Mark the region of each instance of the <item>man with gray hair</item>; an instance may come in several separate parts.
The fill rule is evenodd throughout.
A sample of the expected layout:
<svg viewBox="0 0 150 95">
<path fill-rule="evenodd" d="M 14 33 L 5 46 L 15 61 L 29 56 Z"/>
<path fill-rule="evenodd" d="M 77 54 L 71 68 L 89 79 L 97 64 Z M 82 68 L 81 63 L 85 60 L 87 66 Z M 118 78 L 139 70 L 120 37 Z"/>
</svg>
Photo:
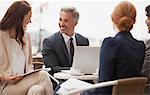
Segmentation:
<svg viewBox="0 0 150 95">
<path fill-rule="evenodd" d="M 49 37 L 44 39 L 43 44 L 43 51 L 42 49 L 43 60 L 46 67 L 50 67 L 52 69 L 50 73 L 49 71 L 50 74 L 55 74 L 53 73 L 60 72 L 62 70 L 68 70 L 72 66 L 74 51 L 74 46 L 89 46 L 89 42 L 88 38 L 85 37 L 77 33 L 75 33 L 74 29 L 78 22 L 79 18 L 79 13 L 75 7 L 63 7 L 60 12 L 59 24 L 60 30 L 60 31 L 55 33 Z"/>
</svg>

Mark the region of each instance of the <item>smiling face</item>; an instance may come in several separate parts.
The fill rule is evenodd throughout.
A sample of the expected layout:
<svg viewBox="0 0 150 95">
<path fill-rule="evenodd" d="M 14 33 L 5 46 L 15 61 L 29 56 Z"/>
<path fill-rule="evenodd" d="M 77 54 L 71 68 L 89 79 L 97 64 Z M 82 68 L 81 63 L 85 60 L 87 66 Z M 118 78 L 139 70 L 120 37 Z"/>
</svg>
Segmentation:
<svg viewBox="0 0 150 95">
<path fill-rule="evenodd" d="M 76 26 L 77 22 L 74 18 L 72 14 L 72 12 L 67 12 L 64 11 L 60 12 L 59 24 L 60 30 L 61 32 L 67 34 L 65 35 L 71 36 L 74 32 L 74 27 Z"/>
<path fill-rule="evenodd" d="M 22 26 L 24 31 L 25 31 L 28 24 L 32 22 L 31 21 L 32 12 L 30 11 L 24 16 Z"/>
</svg>

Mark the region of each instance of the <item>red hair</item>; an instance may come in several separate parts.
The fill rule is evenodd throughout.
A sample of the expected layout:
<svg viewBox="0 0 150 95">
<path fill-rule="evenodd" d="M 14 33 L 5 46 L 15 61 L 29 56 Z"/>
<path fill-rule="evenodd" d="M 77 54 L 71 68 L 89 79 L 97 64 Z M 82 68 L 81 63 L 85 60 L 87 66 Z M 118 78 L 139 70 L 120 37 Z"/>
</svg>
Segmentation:
<svg viewBox="0 0 150 95">
<path fill-rule="evenodd" d="M 117 28 L 121 31 L 129 31 L 133 28 L 133 24 L 135 23 L 136 14 L 136 10 L 134 6 L 134 5 L 129 2 L 125 1 L 124 1 L 120 3 L 115 7 L 115 8 L 111 16 L 112 18 L 113 23 L 116 24 Z"/>
</svg>

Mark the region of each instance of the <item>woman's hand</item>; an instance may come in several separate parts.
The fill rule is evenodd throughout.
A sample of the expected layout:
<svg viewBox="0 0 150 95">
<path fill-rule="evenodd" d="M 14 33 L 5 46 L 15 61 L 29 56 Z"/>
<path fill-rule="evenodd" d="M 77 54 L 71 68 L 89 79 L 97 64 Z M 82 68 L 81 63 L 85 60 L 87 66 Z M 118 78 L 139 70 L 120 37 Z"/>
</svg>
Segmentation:
<svg viewBox="0 0 150 95">
<path fill-rule="evenodd" d="M 2 83 L 3 82 L 7 82 L 9 84 L 14 84 L 21 80 L 23 77 L 24 76 L 16 75 L 2 75 L 1 78 Z"/>
</svg>

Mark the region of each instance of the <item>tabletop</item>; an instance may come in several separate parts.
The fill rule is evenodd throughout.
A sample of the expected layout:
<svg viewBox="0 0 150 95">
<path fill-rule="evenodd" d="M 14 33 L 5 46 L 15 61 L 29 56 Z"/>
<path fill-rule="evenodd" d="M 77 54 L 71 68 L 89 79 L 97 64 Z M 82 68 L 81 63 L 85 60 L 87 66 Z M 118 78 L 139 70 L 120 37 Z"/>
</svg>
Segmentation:
<svg viewBox="0 0 150 95">
<path fill-rule="evenodd" d="M 82 80 L 97 80 L 98 79 L 98 75 L 90 74 L 92 75 L 83 75 L 85 74 L 81 75 L 72 75 L 68 73 L 58 72 L 59 73 L 55 73 L 54 76 L 55 78 L 60 79 L 67 79 L 74 78 Z"/>
</svg>

